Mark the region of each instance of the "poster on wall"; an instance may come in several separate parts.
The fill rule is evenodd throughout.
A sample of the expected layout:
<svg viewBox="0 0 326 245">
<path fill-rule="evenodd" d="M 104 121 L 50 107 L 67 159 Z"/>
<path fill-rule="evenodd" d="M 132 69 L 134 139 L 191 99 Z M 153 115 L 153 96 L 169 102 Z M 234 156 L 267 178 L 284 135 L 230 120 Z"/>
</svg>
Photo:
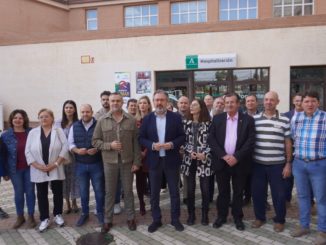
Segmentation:
<svg viewBox="0 0 326 245">
<path fill-rule="evenodd" d="M 136 72 L 136 93 L 138 94 L 142 94 L 151 93 L 151 72 L 149 71 L 144 71 L 140 72 Z"/>
<path fill-rule="evenodd" d="M 121 94 L 124 98 L 126 97 L 130 98 L 130 73 L 126 72 L 116 72 L 115 75 L 115 91 Z"/>
</svg>

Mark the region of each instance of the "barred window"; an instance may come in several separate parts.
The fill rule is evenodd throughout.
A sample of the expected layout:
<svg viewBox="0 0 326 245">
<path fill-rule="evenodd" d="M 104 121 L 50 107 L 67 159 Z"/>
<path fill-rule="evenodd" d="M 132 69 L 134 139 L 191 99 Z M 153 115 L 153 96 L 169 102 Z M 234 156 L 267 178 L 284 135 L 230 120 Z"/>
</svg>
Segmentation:
<svg viewBox="0 0 326 245">
<path fill-rule="evenodd" d="M 150 26 L 154 26 L 158 24 L 158 9 L 157 5 L 153 4 L 149 5 L 147 5 L 135 6 L 125 7 L 124 12 L 125 27 L 133 27 Z"/>
<path fill-rule="evenodd" d="M 296 16 L 300 16 L 311 15 L 313 14 L 314 0 L 274 0 L 273 5 L 273 13 L 275 17 Z"/>
<path fill-rule="evenodd" d="M 219 19 L 222 21 L 240 20 L 247 19 L 256 19 L 257 17 L 257 0 L 220 0 L 219 3 L 220 4 L 219 9 Z"/>
<path fill-rule="evenodd" d="M 207 4 L 206 0 L 200 0 L 198 1 L 179 2 L 173 3 L 171 5 L 171 23 L 174 24 L 181 24 L 194 23 L 207 22 Z"/>
</svg>

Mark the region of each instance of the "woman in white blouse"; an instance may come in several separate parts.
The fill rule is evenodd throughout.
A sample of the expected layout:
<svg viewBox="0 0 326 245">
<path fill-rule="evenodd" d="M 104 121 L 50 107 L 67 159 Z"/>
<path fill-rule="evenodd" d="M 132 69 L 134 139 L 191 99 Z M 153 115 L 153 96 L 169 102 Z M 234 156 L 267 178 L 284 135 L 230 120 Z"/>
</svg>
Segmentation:
<svg viewBox="0 0 326 245">
<path fill-rule="evenodd" d="M 54 210 L 53 208 L 54 221 L 59 226 L 64 226 L 64 221 L 62 217 L 63 203 L 63 181 L 65 178 L 63 163 L 68 157 L 68 144 L 65 135 L 61 128 L 54 127 L 54 116 L 52 111 L 48 109 L 41 109 L 38 114 L 38 117 L 40 122 L 40 126 L 33 129 L 30 132 L 27 139 L 25 151 L 27 162 L 31 167 L 31 181 L 36 183 L 38 203 L 41 223 L 38 230 L 41 232 L 47 229 L 49 225 L 49 210 L 48 189 L 48 185 L 50 182 L 53 195 Z"/>
</svg>

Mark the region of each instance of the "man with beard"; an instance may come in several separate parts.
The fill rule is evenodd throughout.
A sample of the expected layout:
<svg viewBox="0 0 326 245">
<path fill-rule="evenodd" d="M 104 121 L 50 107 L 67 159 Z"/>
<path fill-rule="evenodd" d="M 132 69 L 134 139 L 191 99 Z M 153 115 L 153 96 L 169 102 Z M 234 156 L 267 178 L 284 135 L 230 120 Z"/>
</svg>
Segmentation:
<svg viewBox="0 0 326 245">
<path fill-rule="evenodd" d="M 164 90 L 157 90 L 154 94 L 153 99 L 155 111 L 144 117 L 140 130 L 139 143 L 147 149 L 147 163 L 149 167 L 149 173 L 151 189 L 151 202 L 153 223 L 148 228 L 148 232 L 152 233 L 162 226 L 161 218 L 160 199 L 160 193 L 162 174 L 164 173 L 166 177 L 169 189 L 171 204 L 171 225 L 173 225 L 177 231 L 182 231 L 185 229 L 179 220 L 180 214 L 180 197 L 178 184 L 179 180 L 180 167 L 181 163 L 181 158 L 179 150 L 185 141 L 185 135 L 181 118 L 179 114 L 167 111 L 168 95 Z"/>
<path fill-rule="evenodd" d="M 121 176 L 121 180 L 124 191 L 125 208 L 127 215 L 127 222 L 129 230 L 133 231 L 136 230 L 135 215 L 133 189 L 132 191 L 133 177 L 133 172 L 137 171 L 141 165 L 140 148 L 138 142 L 138 129 L 136 125 L 136 120 L 129 114 L 123 111 L 123 97 L 118 93 L 111 93 L 109 98 L 110 106 L 110 112 L 103 116 L 98 122 L 95 128 L 92 142 L 94 147 L 101 151 L 103 160 L 105 181 L 105 211 L 104 224 L 102 228 L 103 233 L 107 232 L 112 228 L 113 212 L 117 182 L 119 175 Z"/>
<path fill-rule="evenodd" d="M 100 95 L 102 107 L 99 111 L 98 110 L 94 116 L 96 120 L 98 120 L 104 115 L 109 112 L 110 108 L 109 101 L 109 97 L 111 93 L 110 91 L 103 91 Z"/>
</svg>

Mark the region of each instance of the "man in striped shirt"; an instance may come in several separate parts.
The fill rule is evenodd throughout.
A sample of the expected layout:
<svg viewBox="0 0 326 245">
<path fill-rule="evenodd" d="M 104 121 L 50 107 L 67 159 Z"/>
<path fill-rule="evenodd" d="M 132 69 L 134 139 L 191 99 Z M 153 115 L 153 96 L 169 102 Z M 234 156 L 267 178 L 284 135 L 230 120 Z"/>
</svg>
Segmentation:
<svg viewBox="0 0 326 245">
<path fill-rule="evenodd" d="M 284 227 L 286 212 L 285 185 L 285 178 L 289 177 L 291 173 L 292 142 L 290 136 L 290 123 L 288 118 L 280 114 L 276 108 L 279 103 L 278 93 L 271 91 L 264 95 L 264 111 L 254 116 L 255 122 L 256 140 L 253 158 L 254 162 L 252 177 L 252 195 L 256 220 L 252 224 L 252 228 L 260 228 L 266 221 L 266 213 L 265 204 L 267 193 L 267 189 L 266 187 L 269 182 L 271 191 L 273 204 L 276 214 L 274 218 L 274 231 L 280 232 L 284 231 Z"/>
<path fill-rule="evenodd" d="M 295 157 L 293 163 L 293 173 L 295 180 L 299 205 L 300 219 L 300 226 L 291 233 L 291 236 L 298 237 L 309 233 L 311 201 L 311 197 L 312 195 L 310 185 L 315 196 L 317 205 L 318 221 L 317 228 L 319 232 L 316 238 L 315 244 L 326 244 L 326 112 L 318 109 L 319 105 L 319 96 L 317 92 L 307 92 L 302 99 L 302 105 L 304 112 L 297 113 L 291 120 L 291 128 L 295 149 Z"/>
</svg>

